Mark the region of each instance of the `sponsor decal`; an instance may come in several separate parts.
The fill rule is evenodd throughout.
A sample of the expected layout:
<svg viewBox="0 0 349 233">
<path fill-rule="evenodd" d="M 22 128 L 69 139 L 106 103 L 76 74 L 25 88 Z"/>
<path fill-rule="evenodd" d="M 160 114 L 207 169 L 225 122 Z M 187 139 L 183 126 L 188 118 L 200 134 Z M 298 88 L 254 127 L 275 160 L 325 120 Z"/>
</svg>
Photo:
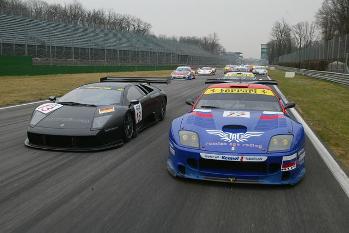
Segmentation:
<svg viewBox="0 0 349 233">
<path fill-rule="evenodd" d="M 142 107 L 141 103 L 134 105 L 135 114 L 135 118 L 136 124 L 140 122 L 141 120 L 142 122 Z"/>
<path fill-rule="evenodd" d="M 115 107 L 113 106 L 109 107 L 105 107 L 99 108 L 99 114 L 101 114 L 110 113 L 115 111 Z"/>
<path fill-rule="evenodd" d="M 205 131 L 209 134 L 219 136 L 222 141 L 229 142 L 247 142 L 249 138 L 254 137 L 258 137 L 263 135 L 265 133 L 261 132 L 254 132 L 238 133 L 234 133 L 224 132 L 221 130 L 207 130 Z"/>
<path fill-rule="evenodd" d="M 43 112 L 41 113 L 47 114 L 56 110 L 62 107 L 63 105 L 55 103 L 47 103 L 42 105 L 41 105 L 34 110 L 41 112 Z"/>
<path fill-rule="evenodd" d="M 250 112 L 240 111 L 224 111 L 223 113 L 223 117 L 239 118 L 250 118 Z"/>
<path fill-rule="evenodd" d="M 208 88 L 204 93 L 205 95 L 216 94 L 250 94 L 263 95 L 274 96 L 274 93 L 270 90 L 266 89 L 262 89 L 244 88 Z"/>
<path fill-rule="evenodd" d="M 263 162 L 267 160 L 267 156 L 248 156 L 230 155 L 211 154 L 205 153 L 200 153 L 201 158 L 206 159 L 212 160 L 231 161 L 250 162 Z"/>
</svg>

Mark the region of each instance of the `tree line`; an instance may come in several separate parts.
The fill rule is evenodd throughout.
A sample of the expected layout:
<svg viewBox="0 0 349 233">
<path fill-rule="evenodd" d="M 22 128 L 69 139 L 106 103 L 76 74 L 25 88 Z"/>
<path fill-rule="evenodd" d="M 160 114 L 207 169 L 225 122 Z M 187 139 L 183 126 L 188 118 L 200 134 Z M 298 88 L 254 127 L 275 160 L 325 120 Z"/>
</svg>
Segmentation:
<svg viewBox="0 0 349 233">
<path fill-rule="evenodd" d="M 106 11 L 102 9 L 95 9 L 89 10 L 83 7 L 81 3 L 74 1 L 73 3 L 61 5 L 62 4 L 50 4 L 41 0 L 31 0 L 27 1 L 17 0 L 0 0 L 0 13 L 12 15 L 16 15 L 28 17 L 35 19 L 48 21 L 89 27 L 101 29 L 114 30 L 128 32 L 133 32 L 141 34 L 149 34 L 151 29 L 151 24 L 147 23 L 136 17 L 126 14 L 120 14 L 113 11 L 112 10 Z"/>
<path fill-rule="evenodd" d="M 269 62 L 273 64 L 277 62 L 279 56 L 287 54 L 300 49 L 309 47 L 319 43 L 320 40 L 328 41 L 338 36 L 349 34 L 349 0 L 325 0 L 315 16 L 316 20 L 313 22 L 300 22 L 292 26 L 283 19 L 274 23 L 271 33 L 271 39 L 268 44 L 269 48 Z"/>
</svg>

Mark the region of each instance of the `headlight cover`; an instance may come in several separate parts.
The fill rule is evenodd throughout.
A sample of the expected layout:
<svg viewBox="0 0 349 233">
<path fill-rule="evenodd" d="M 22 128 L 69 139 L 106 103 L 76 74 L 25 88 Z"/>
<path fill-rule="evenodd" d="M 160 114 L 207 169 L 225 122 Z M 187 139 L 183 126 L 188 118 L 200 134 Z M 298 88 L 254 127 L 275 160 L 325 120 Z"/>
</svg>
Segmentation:
<svg viewBox="0 0 349 233">
<path fill-rule="evenodd" d="M 269 143 L 268 151 L 270 152 L 279 151 L 284 151 L 289 150 L 292 144 L 293 139 L 293 135 L 277 135 L 272 137 Z"/>
<path fill-rule="evenodd" d="M 105 115 L 103 116 L 95 117 L 93 121 L 93 124 L 92 129 L 102 129 L 107 121 L 109 120 L 112 115 Z"/>
<path fill-rule="evenodd" d="M 37 125 L 40 121 L 46 117 L 46 114 L 43 113 L 38 111 L 35 111 L 33 114 L 32 119 L 31 117 L 30 125 L 33 126 Z"/>
<path fill-rule="evenodd" d="M 197 133 L 190 131 L 182 130 L 180 131 L 179 132 L 180 144 L 186 146 L 195 148 L 199 148 L 199 137 Z"/>
</svg>

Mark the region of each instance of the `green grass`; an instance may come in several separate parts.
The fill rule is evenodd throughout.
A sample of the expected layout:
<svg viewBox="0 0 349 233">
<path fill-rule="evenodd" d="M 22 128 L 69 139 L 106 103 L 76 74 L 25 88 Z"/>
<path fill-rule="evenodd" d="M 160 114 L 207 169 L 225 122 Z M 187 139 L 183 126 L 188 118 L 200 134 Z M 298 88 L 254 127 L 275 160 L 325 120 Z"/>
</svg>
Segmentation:
<svg viewBox="0 0 349 233">
<path fill-rule="evenodd" d="M 106 73 L 69 74 L 53 75 L 27 76 L 6 76 L 0 77 L 0 106 L 12 105 L 36 100 L 42 100 L 46 99 L 50 96 L 60 96 L 73 89 L 83 84 L 95 82 L 99 82 L 99 78 L 107 76 L 122 77 L 133 77 L 139 76 L 150 77 L 169 77 L 172 70 L 165 70 L 163 71 L 148 71 L 128 72 Z"/>
<path fill-rule="evenodd" d="M 289 100 L 297 104 L 297 109 L 310 126 L 327 146 L 328 145 L 346 172 L 349 172 L 349 88 L 345 86 L 340 85 L 299 75 L 294 78 L 284 78 L 285 72 L 277 70 L 270 70 L 269 74 L 271 77 L 279 82 L 279 87 Z"/>
</svg>

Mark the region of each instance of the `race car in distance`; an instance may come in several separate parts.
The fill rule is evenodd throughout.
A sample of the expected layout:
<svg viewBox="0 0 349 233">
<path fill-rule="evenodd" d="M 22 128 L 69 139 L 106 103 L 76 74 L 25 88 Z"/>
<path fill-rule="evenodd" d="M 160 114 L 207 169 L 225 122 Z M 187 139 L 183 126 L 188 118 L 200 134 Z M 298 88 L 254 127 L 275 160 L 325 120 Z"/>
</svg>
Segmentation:
<svg viewBox="0 0 349 233">
<path fill-rule="evenodd" d="M 226 65 L 224 68 L 224 74 L 228 73 L 229 72 L 233 72 L 234 67 L 237 67 L 234 65 Z"/>
<path fill-rule="evenodd" d="M 26 146 L 36 148 L 52 150 L 73 151 L 91 151 L 102 150 L 117 147 L 137 136 L 140 131 L 154 122 L 163 120 L 166 113 L 167 95 L 157 87 L 150 84 L 153 83 L 168 83 L 170 79 L 162 78 L 155 79 L 145 78 L 115 78 L 107 77 L 101 78 L 101 82 L 84 85 L 71 91 L 60 98 L 50 97 L 51 102 L 39 106 L 33 112 L 27 132 Z"/>
<path fill-rule="evenodd" d="M 235 80 L 233 79 L 240 80 L 256 80 L 256 77 L 253 73 L 249 72 L 229 72 L 225 74 L 224 77 L 226 79 Z"/>
<path fill-rule="evenodd" d="M 190 80 L 195 79 L 195 72 L 191 67 L 187 66 L 179 66 L 181 67 L 177 67 L 177 69 L 171 73 L 172 80 L 173 79 L 181 79 Z"/>
<path fill-rule="evenodd" d="M 252 71 L 254 74 L 259 75 L 268 75 L 268 73 L 267 69 L 263 66 L 256 66 Z"/>
<path fill-rule="evenodd" d="M 174 120 L 171 126 L 169 136 L 169 157 L 167 163 L 167 168 L 171 175 L 184 178 L 236 183 L 285 184 L 297 184 L 305 174 L 305 152 L 304 148 L 305 138 L 303 126 L 289 117 L 287 109 L 294 107 L 294 103 L 283 104 L 281 100 L 267 84 L 276 84 L 271 81 L 251 81 L 251 83 L 235 83 L 228 81 L 224 83 L 220 80 L 207 80 L 207 83 L 217 83 L 209 86 L 196 100 L 187 100 L 186 103 L 192 105 L 192 111 Z"/>
<path fill-rule="evenodd" d="M 216 69 L 211 67 L 201 67 L 203 68 L 198 68 L 197 70 L 197 74 L 200 75 L 215 75 L 216 71 Z"/>
</svg>

